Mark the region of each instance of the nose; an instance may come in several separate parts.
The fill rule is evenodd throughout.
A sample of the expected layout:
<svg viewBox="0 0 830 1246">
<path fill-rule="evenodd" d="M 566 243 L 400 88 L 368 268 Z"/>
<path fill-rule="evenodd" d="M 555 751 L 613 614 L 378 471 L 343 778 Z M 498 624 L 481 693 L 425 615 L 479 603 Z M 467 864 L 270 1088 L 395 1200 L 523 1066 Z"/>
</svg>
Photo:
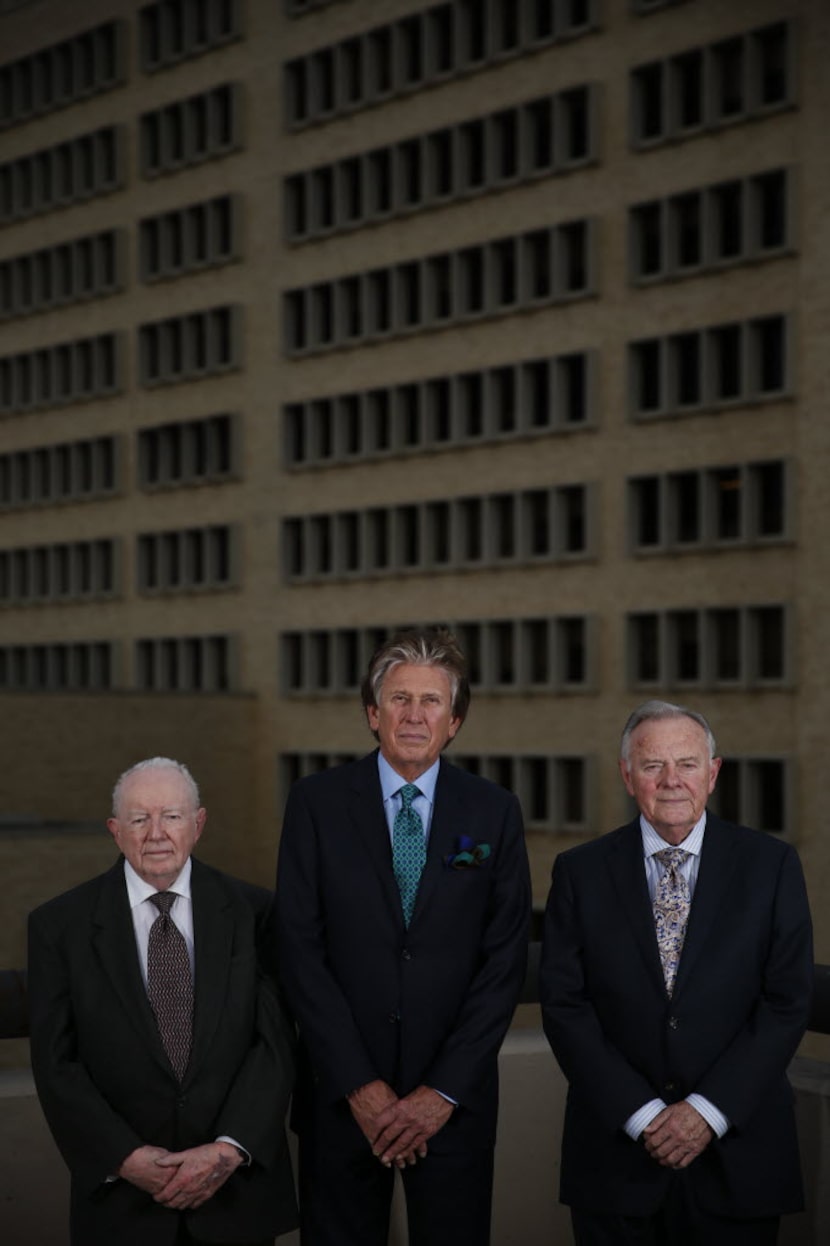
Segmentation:
<svg viewBox="0 0 830 1246">
<path fill-rule="evenodd" d="M 661 777 L 663 785 L 672 787 L 678 785 L 679 781 L 679 773 L 677 767 L 671 762 L 666 764 Z"/>
<path fill-rule="evenodd" d="M 166 837 L 166 832 L 163 826 L 162 818 L 160 814 L 152 814 L 150 817 L 150 826 L 149 837 L 153 839 L 157 839 Z"/>
</svg>

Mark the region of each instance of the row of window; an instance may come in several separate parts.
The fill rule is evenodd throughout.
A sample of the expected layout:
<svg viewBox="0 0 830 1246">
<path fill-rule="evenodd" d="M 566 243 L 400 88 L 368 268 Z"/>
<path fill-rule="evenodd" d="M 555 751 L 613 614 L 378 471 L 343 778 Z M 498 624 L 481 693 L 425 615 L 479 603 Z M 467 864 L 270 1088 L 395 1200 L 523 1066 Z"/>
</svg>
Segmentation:
<svg viewBox="0 0 830 1246">
<path fill-rule="evenodd" d="M 237 306 L 224 306 L 139 326 L 139 382 L 144 386 L 174 383 L 219 374 L 238 367 L 241 357 L 241 308 Z"/>
<path fill-rule="evenodd" d="M 232 152 L 241 142 L 242 108 L 241 90 L 238 84 L 223 84 L 183 100 L 179 100 L 142 115 L 140 119 L 139 140 L 140 147 L 139 164 L 141 175 L 148 178 L 178 170 Z"/>
<path fill-rule="evenodd" d="M 144 5 L 139 12 L 139 60 L 141 68 L 145 73 L 150 73 L 225 44 L 238 38 L 241 33 L 241 0 L 155 0 L 157 2 Z"/>
<path fill-rule="evenodd" d="M 13 62 L 0 65 L 0 129 L 23 122 L 120 84 L 124 77 L 125 28 L 122 22 L 108 22 Z"/>
<path fill-rule="evenodd" d="M 15 645 L 0 645 L 0 688 L 4 691 L 103 691 L 122 686 L 120 646 L 110 641 L 86 641 L 82 642 Z M 135 688 L 142 691 L 218 692 L 230 690 L 238 685 L 235 638 L 227 635 L 140 639 L 134 643 Z"/>
<path fill-rule="evenodd" d="M 289 581 L 310 581 L 335 577 L 361 577 L 391 573 L 439 571 L 587 557 L 592 549 L 593 521 L 592 488 L 584 483 L 550 488 L 400 505 L 332 514 L 315 514 L 286 518 L 283 523 L 284 572 Z"/>
<path fill-rule="evenodd" d="M 123 231 L 109 230 L 104 232 L 0 261 L 0 319 L 24 315 L 115 292 L 123 285 Z"/>
<path fill-rule="evenodd" d="M 237 636 L 218 634 L 212 635 L 139 639 L 135 644 L 135 685 L 138 690 L 166 692 L 225 692 L 239 687 Z"/>
<path fill-rule="evenodd" d="M 779 604 L 639 612 L 631 615 L 628 620 L 629 678 L 633 686 L 717 688 L 751 688 L 786 684 L 792 677 L 787 609 Z"/>
<path fill-rule="evenodd" d="M 591 755 L 542 756 L 536 755 L 471 755 L 449 751 L 446 760 L 512 790 L 519 797 L 528 830 L 596 834 L 604 829 L 596 825 L 598 802 L 596 758 Z M 716 787 L 708 802 L 712 809 L 727 820 L 772 833 L 787 834 L 791 824 L 790 763 L 782 758 L 731 757 L 724 759 Z M 356 759 L 356 753 L 294 753 L 281 754 L 280 768 L 283 793 L 300 778 Z"/>
<path fill-rule="evenodd" d="M 138 481 L 141 489 L 148 489 L 223 482 L 238 474 L 241 451 L 241 434 L 239 418 L 228 413 L 194 420 L 167 424 L 140 430 L 138 434 Z"/>
<path fill-rule="evenodd" d="M 393 386 L 288 404 L 283 408 L 286 467 L 323 465 L 492 440 L 589 427 L 595 411 L 594 356 L 584 351 L 545 359 L 534 359 L 482 370 L 434 377 Z"/>
<path fill-rule="evenodd" d="M 118 489 L 121 472 L 119 444 L 113 435 L 30 449 L 26 449 L 0 454 L 0 508 L 9 509 L 91 499 L 110 496 Z"/>
<path fill-rule="evenodd" d="M 593 290 L 593 220 L 578 220 L 382 268 L 288 291 L 283 295 L 285 345 L 289 354 L 331 349 L 393 333 L 410 333 L 475 317 L 491 316 L 587 295 Z"/>
<path fill-rule="evenodd" d="M 786 170 L 776 170 L 740 180 L 725 182 L 700 190 L 686 192 L 633 207 L 630 212 L 632 280 L 641 281 L 685 275 L 725 265 L 761 258 L 781 252 L 791 244 L 789 223 L 793 215 L 789 201 L 788 174 Z"/>
<path fill-rule="evenodd" d="M 110 497 L 122 486 L 122 453 L 120 440 L 112 435 L 47 446 L 23 449 L 0 454 L 0 509 L 15 509 Z M 167 487 L 223 482 L 238 474 L 241 439 L 238 417 L 224 414 L 142 429 L 137 434 L 137 486 L 144 490 Z"/>
<path fill-rule="evenodd" d="M 42 407 L 113 395 L 121 389 L 120 342 L 117 334 L 109 333 L 0 358 L 0 415 L 14 414 Z"/>
<path fill-rule="evenodd" d="M 792 490 L 790 465 L 779 459 L 754 463 L 724 466 L 637 477 L 629 481 L 631 548 L 638 552 L 662 552 L 779 541 L 788 537 L 792 523 Z"/>
<path fill-rule="evenodd" d="M 767 111 L 793 104 L 795 93 L 794 42 L 789 22 L 779 22 L 699 48 L 691 49 L 668 58 L 639 66 L 631 72 L 631 141 L 639 147 L 694 135 L 702 130 L 764 115 Z"/>
<path fill-rule="evenodd" d="M 5 224 L 113 191 L 121 186 L 123 178 L 123 127 L 105 127 L 0 165 L 0 225 Z"/>
<path fill-rule="evenodd" d="M 630 348 L 632 415 L 637 418 L 676 414 L 733 403 L 755 402 L 781 396 L 789 389 L 788 319 L 781 314 L 744 321 L 691 330 L 633 343 Z"/>
<path fill-rule="evenodd" d="M 0 605 L 28 605 L 42 603 L 54 603 L 112 596 L 118 591 L 118 543 L 112 538 L 0 550 Z"/>
<path fill-rule="evenodd" d="M 137 538 L 137 561 L 136 574 L 138 591 L 143 594 L 204 589 L 225 589 L 233 584 L 237 558 L 238 530 L 227 525 L 216 525 L 208 527 L 174 531 L 139 534 Z"/>
<path fill-rule="evenodd" d="M 553 41 L 585 33 L 595 25 L 595 0 L 450 0 L 287 62 L 284 67 L 286 114 L 289 126 L 297 127 L 353 111 L 427 85 L 545 45 Z"/>
<path fill-rule="evenodd" d="M 0 646 L 0 688 L 4 691 L 100 691 L 112 689 L 118 684 L 115 665 L 116 649 L 114 642 L 83 641 L 72 643 L 55 643 Z"/>
<path fill-rule="evenodd" d="M 358 226 L 394 213 L 410 212 L 460 196 L 467 196 L 586 164 L 596 153 L 595 89 L 583 85 L 501 111 L 291 175 L 284 183 L 286 232 L 290 242 Z"/>
<path fill-rule="evenodd" d="M 139 273 L 142 280 L 148 282 L 229 262 L 238 256 L 242 206 L 240 196 L 222 195 L 215 198 L 141 220 L 139 230 Z"/>
<path fill-rule="evenodd" d="M 596 621 L 590 616 L 569 616 L 461 622 L 450 625 L 467 659 L 469 681 L 474 690 L 485 692 L 502 691 L 528 692 L 535 689 L 562 692 L 591 690 L 596 676 Z M 368 627 L 286 632 L 281 637 L 282 685 L 287 694 L 355 694 L 373 653 L 391 629 Z"/>
</svg>

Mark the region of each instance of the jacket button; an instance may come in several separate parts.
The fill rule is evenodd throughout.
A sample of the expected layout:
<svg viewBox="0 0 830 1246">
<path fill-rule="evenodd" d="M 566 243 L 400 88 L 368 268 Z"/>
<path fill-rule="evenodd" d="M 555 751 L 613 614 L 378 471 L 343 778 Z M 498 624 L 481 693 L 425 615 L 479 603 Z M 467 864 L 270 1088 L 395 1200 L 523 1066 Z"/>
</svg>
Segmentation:
<svg viewBox="0 0 830 1246">
<path fill-rule="evenodd" d="M 678 1028 L 679 1024 L 678 1018 L 674 1016 L 669 1018 L 668 1025 L 670 1029 L 675 1030 Z"/>
<path fill-rule="evenodd" d="M 666 1082 L 664 1088 L 666 1092 L 671 1093 L 675 1091 L 677 1087 L 676 1082 L 672 1081 Z"/>
<path fill-rule="evenodd" d="M 398 1013 L 393 1012 L 389 1014 L 388 1019 L 389 1023 L 396 1024 L 401 1019 Z"/>
<path fill-rule="evenodd" d="M 402 953 L 402 958 L 407 961 L 412 960 L 412 954 L 408 949 L 404 949 Z"/>
<path fill-rule="evenodd" d="M 177 1108 L 185 1108 L 187 1101 L 185 1097 L 182 1097 L 177 1100 Z"/>
</svg>

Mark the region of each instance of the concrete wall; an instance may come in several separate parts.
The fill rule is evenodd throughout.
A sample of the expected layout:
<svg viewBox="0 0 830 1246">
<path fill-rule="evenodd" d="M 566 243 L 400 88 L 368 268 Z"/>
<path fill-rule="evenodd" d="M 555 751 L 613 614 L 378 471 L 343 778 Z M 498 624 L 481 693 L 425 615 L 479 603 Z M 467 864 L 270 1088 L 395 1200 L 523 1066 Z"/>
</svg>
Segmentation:
<svg viewBox="0 0 830 1246">
<path fill-rule="evenodd" d="M 567 1211 L 557 1203 L 559 1141 L 565 1093 L 565 1082 L 538 1027 L 512 1030 L 501 1054 L 502 1102 L 497 1148 L 492 1246 L 570 1246 L 572 1241 Z M 0 1235 L 3 1246 L 67 1246 L 68 1177 L 41 1116 L 30 1074 L 22 1069 L 0 1072 Z M 808 1211 L 785 1220 L 779 1246 L 825 1246 L 830 1237 L 830 1064 L 798 1058 L 790 1069 L 796 1094 L 799 1132 L 808 1197 Z M 404 1246 L 406 1241 L 401 1202 L 396 1200 L 390 1246 Z M 298 1246 L 297 1234 L 280 1239 L 279 1246 Z"/>
</svg>

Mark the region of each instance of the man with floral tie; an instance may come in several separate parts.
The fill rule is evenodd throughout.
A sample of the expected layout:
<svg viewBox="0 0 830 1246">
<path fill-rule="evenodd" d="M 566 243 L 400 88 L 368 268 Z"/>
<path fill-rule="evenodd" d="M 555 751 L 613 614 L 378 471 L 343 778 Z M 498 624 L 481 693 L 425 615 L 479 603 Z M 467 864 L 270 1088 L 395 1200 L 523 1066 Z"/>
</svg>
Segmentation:
<svg viewBox="0 0 830 1246">
<path fill-rule="evenodd" d="M 781 1214 L 801 1209 L 802 1196 L 792 1097 L 785 1073 L 808 1020 L 812 972 L 811 924 L 801 868 L 793 847 L 768 835 L 726 823 L 705 810 L 721 766 L 710 727 L 702 716 L 681 706 L 652 700 L 631 714 L 622 736 L 620 770 L 626 788 L 641 812 L 631 824 L 558 856 L 546 913 L 540 990 L 545 1029 L 569 1084 L 561 1164 L 561 1201 L 570 1205 L 576 1246 L 774 1246 Z"/>
<path fill-rule="evenodd" d="M 463 656 L 449 633 L 433 628 L 400 633 L 375 651 L 363 687 L 363 708 L 380 748 L 362 760 L 308 777 L 293 787 L 287 806 L 280 849 L 276 907 L 283 988 L 299 1026 L 301 1047 L 293 1121 L 299 1135 L 301 1227 L 302 1246 L 387 1246 L 394 1168 L 403 1172 L 411 1246 L 488 1246 L 497 1101 L 497 1055 L 516 1003 L 525 972 L 530 901 L 529 876 L 519 803 L 508 791 L 442 761 L 441 752 L 462 726 L 470 696 Z"/>
</svg>

